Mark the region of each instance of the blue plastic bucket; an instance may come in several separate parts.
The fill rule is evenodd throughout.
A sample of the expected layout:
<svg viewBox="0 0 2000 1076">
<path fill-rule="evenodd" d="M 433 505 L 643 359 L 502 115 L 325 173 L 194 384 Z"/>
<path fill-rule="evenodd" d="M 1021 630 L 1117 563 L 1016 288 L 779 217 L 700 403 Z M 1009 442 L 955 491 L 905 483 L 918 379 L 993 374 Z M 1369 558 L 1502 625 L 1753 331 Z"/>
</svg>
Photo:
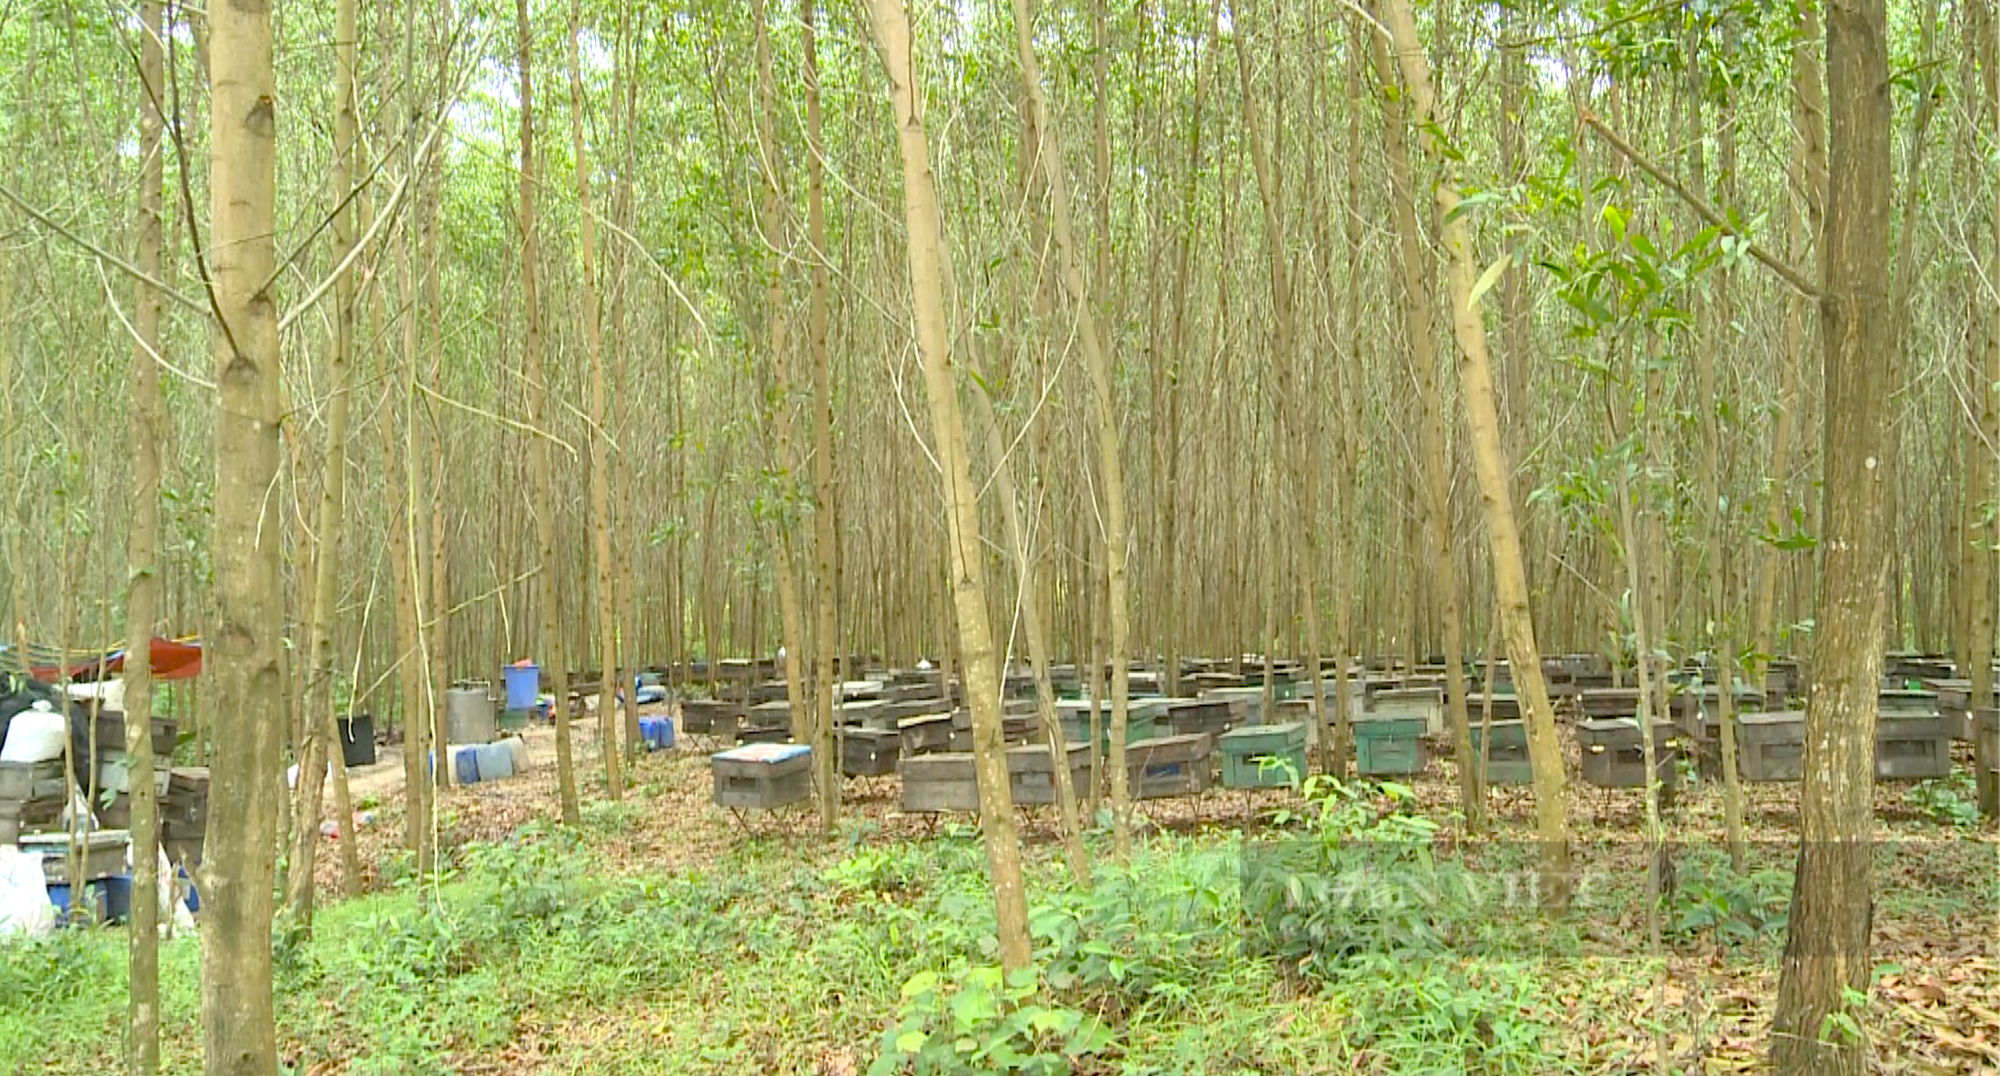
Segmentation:
<svg viewBox="0 0 2000 1076">
<path fill-rule="evenodd" d="M 504 672 L 507 710 L 532 710 L 536 707 L 540 687 L 538 666 L 532 662 L 508 666 Z"/>
<path fill-rule="evenodd" d="M 454 774 L 458 784 L 467 785 L 478 783 L 481 779 L 477 749 L 472 747 L 460 747 L 454 753 Z"/>
</svg>

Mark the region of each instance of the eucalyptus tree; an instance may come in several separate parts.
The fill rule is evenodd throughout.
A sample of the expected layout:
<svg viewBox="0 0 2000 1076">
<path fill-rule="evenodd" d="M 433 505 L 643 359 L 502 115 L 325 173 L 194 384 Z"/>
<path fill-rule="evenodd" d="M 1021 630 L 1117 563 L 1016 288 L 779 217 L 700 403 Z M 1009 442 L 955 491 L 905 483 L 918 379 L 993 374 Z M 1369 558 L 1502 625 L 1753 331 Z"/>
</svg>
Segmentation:
<svg viewBox="0 0 2000 1076">
<path fill-rule="evenodd" d="M 273 918 L 280 726 L 269 715 L 282 698 L 280 659 L 283 613 L 278 519 L 269 491 L 279 474 L 280 383 L 275 227 L 278 118 L 271 7 L 260 2 L 223 5 L 208 12 L 212 120 L 211 229 L 206 269 L 213 300 L 216 401 L 214 547 L 217 627 L 208 658 L 215 743 L 211 796 L 226 808 L 210 818 L 200 880 L 205 919 L 201 986 L 205 1071 L 211 1076 L 264 1076 L 277 1068 L 270 926 Z"/>
<path fill-rule="evenodd" d="M 941 464 L 952 599 L 965 667 L 966 696 L 972 710 L 973 742 L 982 828 L 996 905 L 1000 962 L 1009 973 L 1028 967 L 1031 959 L 1025 892 L 1002 730 L 996 655 L 987 613 L 986 572 L 967 439 L 951 365 L 952 347 L 942 285 L 949 272 L 925 118 L 924 93 L 915 65 L 916 53 L 909 17 L 902 0 L 868 0 L 872 35 L 887 76 L 903 176 L 908 265 L 917 335 L 937 457 Z M 1052 759 L 1054 766 L 1066 766 L 1068 760 Z"/>
<path fill-rule="evenodd" d="M 1553 713 L 1535 639 L 1519 531 L 1516 524 L 1510 471 L 1501 437 L 1480 297 L 1495 275 L 1476 264 L 1453 165 L 1455 153 L 1446 146 L 1436 122 L 1435 98 L 1428 61 L 1407 0 L 1383 0 L 1381 8 L 1413 106 L 1414 118 L 1433 154 L 1441 158 L 1441 174 L 1433 189 L 1447 263 L 1453 332 L 1460 351 L 1460 382 L 1493 564 L 1498 616 L 1512 675 L 1525 712 L 1535 792 L 1542 900 L 1551 908 L 1566 908 L 1572 889 L 1564 771 Z"/>
<path fill-rule="evenodd" d="M 160 447 L 163 422 L 160 365 L 162 300 L 156 287 L 145 279 L 134 281 L 131 409 L 129 418 L 133 489 L 127 539 L 129 568 L 126 596 L 126 741 L 130 758 L 129 827 L 133 857 L 128 984 L 127 1071 L 133 1076 L 152 1076 L 159 1068 L 158 861 L 160 832 L 151 731 L 153 700 L 151 645 L 159 609 Z M 167 23 L 164 0 L 143 0 L 139 14 L 139 170 L 136 269 L 157 280 L 162 265 L 164 161 L 164 37 Z"/>
<path fill-rule="evenodd" d="M 1885 266 L 1890 261 L 1891 147 L 1887 27 L 1884 0 L 1832 0 L 1827 13 L 1828 184 L 1819 310 L 1825 377 L 1824 537 L 1819 547 L 1819 593 L 1813 679 L 1806 711 L 1799 851 L 1771 1037 L 1771 1062 L 1781 1076 L 1866 1072 L 1868 1043 L 1849 998 L 1866 988 L 1873 972 L 1868 958 L 1872 900 L 1874 736 L 1889 602 L 1885 584 L 1889 556 L 1888 479 L 1898 442 L 1887 402 L 1899 384 L 1900 354 Z"/>
</svg>

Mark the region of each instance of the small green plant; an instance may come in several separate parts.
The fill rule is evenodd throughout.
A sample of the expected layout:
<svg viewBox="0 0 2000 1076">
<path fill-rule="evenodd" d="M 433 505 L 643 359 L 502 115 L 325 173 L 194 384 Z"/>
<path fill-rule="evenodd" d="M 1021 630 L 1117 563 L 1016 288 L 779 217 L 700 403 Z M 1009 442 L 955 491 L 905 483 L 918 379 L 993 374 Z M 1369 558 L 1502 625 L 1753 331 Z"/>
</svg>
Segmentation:
<svg viewBox="0 0 2000 1076">
<path fill-rule="evenodd" d="M 1459 901 L 1474 890 L 1456 864 L 1438 864 L 1431 850 L 1437 823 L 1404 810 L 1414 795 L 1405 785 L 1351 786 L 1321 776 L 1307 780 L 1303 832 L 1247 851 L 1244 862 L 1243 903 L 1260 947 L 1296 970 L 1324 974 L 1347 959 L 1362 953 L 1432 954 L 1446 950 L 1453 923 L 1463 917 Z"/>
<path fill-rule="evenodd" d="M 1932 820 L 1942 824 L 1959 827 L 1976 826 L 1980 820 L 1980 812 L 1970 789 L 1970 775 L 1956 770 L 1950 778 L 1929 780 L 1919 783 L 1909 794 L 1912 805 Z"/>
<path fill-rule="evenodd" d="M 837 889 L 850 892 L 892 892 L 907 888 L 913 880 L 903 862 L 889 849 L 877 847 L 863 847 L 824 870 L 821 875 L 823 880 Z"/>
<path fill-rule="evenodd" d="M 1789 872 L 1766 868 L 1738 875 L 1716 856 L 1691 857 L 1678 867 L 1669 928 L 1682 938 L 1709 934 L 1718 944 L 1735 944 L 1777 934 L 1785 927 L 1792 879 Z"/>
<path fill-rule="evenodd" d="M 1072 1073 L 1079 1063 L 1105 1054 L 1114 1044 L 1113 1034 L 1098 1018 L 1042 997 L 1034 969 L 1023 969 L 1008 977 L 992 966 L 957 966 L 947 978 L 926 970 L 903 984 L 901 1016 L 884 1035 L 882 1052 L 870 1069 L 870 1076 L 890 1076 L 906 1072 L 921 1076 L 999 1072 L 1049 1076 Z"/>
</svg>

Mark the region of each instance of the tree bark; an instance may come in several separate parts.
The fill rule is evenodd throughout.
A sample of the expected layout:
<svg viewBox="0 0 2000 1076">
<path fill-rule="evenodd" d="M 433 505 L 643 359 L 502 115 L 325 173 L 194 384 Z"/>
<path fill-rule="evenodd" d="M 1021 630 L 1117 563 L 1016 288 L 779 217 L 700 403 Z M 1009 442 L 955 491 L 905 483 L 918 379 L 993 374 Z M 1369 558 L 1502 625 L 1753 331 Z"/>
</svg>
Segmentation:
<svg viewBox="0 0 2000 1076">
<path fill-rule="evenodd" d="M 581 821 L 568 702 L 568 669 L 560 613 L 562 589 L 558 575 L 554 487 L 549 440 L 553 436 L 548 384 L 543 366 L 543 347 L 537 279 L 537 227 L 535 206 L 534 127 L 532 87 L 533 43 L 528 0 L 517 0 L 517 67 L 519 83 L 521 155 L 519 205 L 521 233 L 521 302 L 525 321 L 523 372 L 528 398 L 529 449 L 539 561 L 538 574 L 541 621 L 541 660 L 551 679 L 556 736 L 558 779 L 563 824 L 576 825 Z M 439 767 L 449 765 L 449 759 L 440 758 Z"/>
<path fill-rule="evenodd" d="M 1336 773 L 1336 759 L 1344 760 L 1347 744 L 1329 738 L 1321 676 L 1318 570 L 1321 559 L 1317 483 L 1309 470 L 1311 434 L 1299 410 L 1307 388 L 1298 370 L 1296 314 L 1287 261 L 1293 255 L 1286 240 L 1281 165 L 1261 135 L 1247 55 L 1248 13 L 1231 9 L 1240 21 L 1233 36 L 1243 99 L 1244 128 L 1261 197 L 1274 315 L 1274 362 L 1278 392 L 1277 421 L 1286 445 L 1287 469 L 1290 473 L 1305 545 L 1305 560 L 1298 581 L 1305 625 L 1312 742 L 1317 745 L 1322 772 Z M 1272 141 L 1281 144 L 1282 129 L 1273 132 Z M 1282 72 L 1275 81 L 1283 86 Z"/>
<path fill-rule="evenodd" d="M 831 837 L 839 818 L 841 769 L 835 741 L 836 531 L 833 455 L 833 397 L 827 345 L 827 253 L 822 154 L 820 80 L 817 49 L 816 0 L 799 0 L 803 51 L 803 78 L 806 112 L 808 199 L 807 241 L 811 263 L 807 321 L 807 340 L 814 376 L 814 582 L 815 592 L 813 748 L 818 769 L 822 836 Z"/>
<path fill-rule="evenodd" d="M 1476 832 L 1485 826 L 1486 804 L 1482 773 L 1471 739 L 1464 673 L 1464 593 L 1452 542 L 1446 421 L 1433 344 L 1428 259 L 1418 227 L 1413 180 L 1406 145 L 1408 116 L 1384 42 L 1378 36 L 1372 37 L 1374 61 L 1384 98 L 1384 152 L 1388 160 L 1404 297 L 1404 320 L 1410 367 L 1422 413 L 1422 515 L 1429 531 L 1422 558 L 1439 577 L 1430 588 L 1444 638 L 1448 717 L 1467 828 Z"/>
<path fill-rule="evenodd" d="M 351 359 L 355 329 L 356 290 L 352 273 L 341 270 L 334 285 L 333 343 L 328 359 L 330 393 L 320 499 L 315 518 L 317 529 L 305 660 L 307 664 L 291 852 L 287 877 L 287 904 L 299 928 L 309 929 L 313 912 L 315 863 L 328 754 L 327 727 L 333 725 L 331 687 L 335 675 L 332 632 L 337 579 L 340 569 L 340 536 L 344 527 L 348 429 L 351 406 Z M 331 224 L 331 261 L 337 266 L 344 263 L 355 244 L 354 215 L 351 203 L 356 129 L 357 10 L 354 0 L 340 0 L 336 7 L 334 51 L 336 73 L 333 164 L 329 194 L 336 207 Z"/>
<path fill-rule="evenodd" d="M 1072 226 L 1067 169 L 1050 113 L 1033 42 L 1034 17 L 1031 0 L 1012 0 L 1018 52 L 1034 126 L 1043 142 L 1036 148 L 1050 196 L 1053 232 L 1065 290 L 1069 293 L 1093 392 L 1101 497 L 1104 507 L 1106 593 L 1109 627 L 1109 689 L 1111 704 L 1109 743 L 1109 782 L 1115 838 L 1120 855 L 1129 854 L 1131 839 L 1131 810 L 1128 773 L 1125 765 L 1129 682 L 1126 668 L 1131 614 L 1127 596 L 1127 523 L 1114 384 L 1115 360 L 1106 347 L 1094 305 L 1096 301 L 1083 275 Z M 1105 259 L 1100 256 L 1098 285 L 1106 286 Z M 1099 145 L 1106 137 L 1100 116 Z M 1100 238 L 1106 248 L 1111 241 L 1108 233 Z"/>
<path fill-rule="evenodd" d="M 1798 133 L 1791 160 L 1792 197 L 1786 200 L 1790 263 L 1808 274 L 1819 257 L 1826 187 L 1825 106 L 1823 82 L 1817 49 L 1823 39 L 1816 0 L 1798 0 L 1799 21 L 1792 50 L 1794 87 L 1791 127 Z M 1777 407 L 1771 451 L 1770 492 L 1766 506 L 1765 529 L 1776 535 L 1785 524 L 1792 446 L 1800 407 L 1799 376 L 1807 350 L 1808 299 L 1787 292 Z M 1775 543 L 1766 543 L 1753 611 L 1752 637 L 1760 656 L 1753 670 L 1753 685 L 1764 690 L 1769 657 L 1775 656 L 1777 644 L 1777 593 L 1779 578 L 1785 568 L 1785 554 Z"/>
<path fill-rule="evenodd" d="M 1977 435 L 1969 440 L 1965 473 L 1968 520 L 1984 520 L 1984 509 L 2000 492 L 2000 389 L 2000 313 L 1987 301 L 1980 324 L 1984 335 L 1972 366 Z M 1996 633 L 1996 549 L 2000 549 L 2000 524 L 1990 523 L 1961 537 L 1969 562 L 1967 586 L 1971 593 L 1969 662 L 1971 666 L 1969 703 L 1974 709 L 1996 707 L 1994 676 Z M 1989 0 L 1974 0 L 1972 24 L 1983 69 L 1983 123 L 2000 138 L 2000 29 Z M 1976 737 L 1975 768 L 1978 804 L 1986 818 L 2000 817 L 2000 760 L 1990 754 L 1988 737 Z M 1983 277 L 1989 289 L 2000 273 L 2000 204 L 1992 212 L 1992 231 Z"/>
<path fill-rule="evenodd" d="M 210 9 L 211 177 L 210 271 L 218 319 L 213 335 L 217 392 L 213 544 L 216 632 L 209 642 L 215 753 L 211 769 L 213 800 L 225 806 L 210 821 L 201 875 L 204 919 L 201 988 L 205 1072 L 210 1076 L 264 1076 L 277 1070 L 271 942 L 275 879 L 275 826 L 280 800 L 281 662 L 283 614 L 278 507 L 269 494 L 279 467 L 280 378 L 276 299 L 270 290 L 276 267 L 276 94 L 270 5 L 259 0 L 243 0 Z"/>
<path fill-rule="evenodd" d="M 1502 443 L 1482 313 L 1474 292 L 1479 272 L 1466 223 L 1458 212 L 1461 201 L 1450 156 L 1440 147 L 1429 65 L 1407 0 L 1384 0 L 1388 22 L 1419 126 L 1442 169 L 1434 190 L 1442 241 L 1448 256 L 1448 277 L 1454 334 L 1459 345 L 1461 386 L 1492 558 L 1496 599 L 1512 676 L 1525 712 L 1534 785 L 1540 858 L 1540 898 L 1552 910 L 1566 909 L 1571 891 L 1564 769 L 1531 617 L 1524 561 L 1512 503 L 1510 469 Z"/>
<path fill-rule="evenodd" d="M 1735 604 L 1728 586 L 1727 510 L 1724 506 L 1721 476 L 1722 445 L 1716 386 L 1716 353 L 1725 347 L 1731 324 L 1732 268 L 1725 264 L 1718 268 L 1716 290 L 1698 327 L 1694 346 L 1702 447 L 1700 481 L 1705 530 L 1706 578 L 1710 605 L 1703 611 L 1707 622 L 1706 641 L 1717 682 L 1718 694 L 1716 714 L 1721 758 L 1725 836 L 1733 871 L 1743 873 L 1746 863 L 1741 777 L 1737 771 L 1737 746 L 1734 713 L 1735 654 L 1731 624 Z M 1688 139 L 1692 178 L 1696 190 L 1706 193 L 1703 153 L 1703 95 L 1706 79 L 1699 52 L 1699 38 L 1693 38 L 1689 54 L 1689 103 L 1694 137 Z M 1716 136 L 1722 155 L 1720 169 L 1721 205 L 1734 205 L 1733 114 L 1719 115 Z"/>
<path fill-rule="evenodd" d="M 153 691 L 149 646 L 159 609 L 158 545 L 160 526 L 160 444 L 164 416 L 157 352 L 160 346 L 161 296 L 144 281 L 135 283 L 130 436 L 134 482 L 128 531 L 125 688 L 126 741 L 130 757 L 129 820 L 133 866 L 129 942 L 127 1072 L 132 1076 L 151 1076 L 159 1069 L 158 867 L 160 836 L 151 734 Z M 157 280 L 162 262 L 164 0 L 142 0 L 140 7 L 139 74 L 140 167 L 135 265 Z"/>
<path fill-rule="evenodd" d="M 966 673 L 964 690 L 971 707 L 981 818 L 996 906 L 1000 961 L 1009 972 L 1029 966 L 1031 957 L 1024 883 L 1005 758 L 995 653 L 986 616 L 985 570 L 967 440 L 951 371 L 950 335 L 941 286 L 946 274 L 942 231 L 908 16 L 900 0 L 868 0 L 873 36 L 888 76 L 902 165 L 909 267 L 918 340 L 938 457 L 942 467 L 953 598 Z"/>
<path fill-rule="evenodd" d="M 613 577 L 610 436 L 606 423 L 606 378 L 601 317 L 602 295 L 596 247 L 596 223 L 584 123 L 585 100 L 578 40 L 580 29 L 580 0 L 571 0 L 569 11 L 568 50 L 571 126 L 578 205 L 584 340 L 590 368 L 589 432 L 591 479 L 591 508 L 595 567 L 593 598 L 600 651 L 601 669 L 597 708 L 601 758 L 605 767 L 608 795 L 614 801 L 622 799 L 624 781 L 617 714 L 620 696 L 631 696 L 633 689 L 619 680 L 619 643 Z"/>
<path fill-rule="evenodd" d="M 1902 383 L 1888 280 L 1891 152 L 1885 4 L 1880 0 L 1834 0 L 1828 7 L 1827 38 L 1829 180 L 1820 307 L 1826 399 L 1824 513 L 1813 681 L 1807 707 L 1803 785 L 1800 800 L 1800 848 L 1771 1040 L 1773 1068 L 1782 1076 L 1859 1073 L 1866 1069 L 1866 1039 L 1828 1018 L 1851 1014 L 1845 993 L 1866 988 L 1872 899 L 1871 855 L 1874 739 L 1888 602 L 1884 584 L 1889 552 L 1885 512 L 1888 466 L 1897 449 L 1888 398 Z"/>
</svg>

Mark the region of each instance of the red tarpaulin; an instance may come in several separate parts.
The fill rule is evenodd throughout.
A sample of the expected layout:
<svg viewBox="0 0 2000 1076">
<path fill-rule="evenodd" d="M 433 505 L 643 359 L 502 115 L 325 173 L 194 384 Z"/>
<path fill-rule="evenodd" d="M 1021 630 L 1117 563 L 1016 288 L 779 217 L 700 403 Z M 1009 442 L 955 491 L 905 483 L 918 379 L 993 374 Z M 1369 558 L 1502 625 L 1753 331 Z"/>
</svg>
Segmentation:
<svg viewBox="0 0 2000 1076">
<path fill-rule="evenodd" d="M 202 664 L 202 650 L 198 640 L 178 641 L 155 637 L 150 644 L 152 676 L 155 681 L 169 681 L 189 679 L 199 675 Z M 67 677 L 74 681 L 101 680 L 112 674 L 122 674 L 126 655 L 125 649 L 121 648 L 70 666 Z M 60 677 L 58 668 L 52 664 L 31 666 L 30 673 L 37 680 L 52 682 Z"/>
</svg>

